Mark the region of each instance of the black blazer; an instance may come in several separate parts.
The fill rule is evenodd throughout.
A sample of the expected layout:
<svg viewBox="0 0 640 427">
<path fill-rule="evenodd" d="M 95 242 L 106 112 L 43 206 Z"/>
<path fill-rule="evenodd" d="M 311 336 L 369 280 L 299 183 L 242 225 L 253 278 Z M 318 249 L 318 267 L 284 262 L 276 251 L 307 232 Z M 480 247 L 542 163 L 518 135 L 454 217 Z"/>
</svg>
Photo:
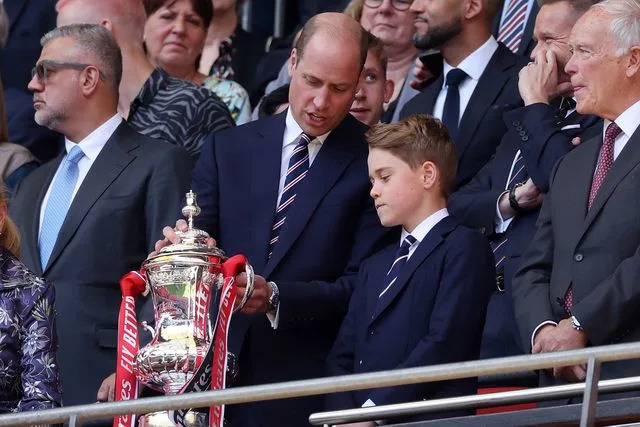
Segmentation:
<svg viewBox="0 0 640 427">
<path fill-rule="evenodd" d="M 518 57 L 510 51 L 501 43 L 489 62 L 478 83 L 461 118 L 458 138 L 455 142 L 458 159 L 458 169 L 455 185 L 455 189 L 459 188 L 470 180 L 490 158 L 506 130 L 501 117 L 504 112 L 522 105 L 517 86 L 518 78 L 518 73 L 526 61 Z M 441 75 L 405 105 L 399 117 L 404 118 L 413 114 L 432 113 L 437 98 L 443 86 L 443 76 Z"/>
<path fill-rule="evenodd" d="M 516 152 L 521 149 L 526 172 L 541 191 L 546 192 L 551 171 L 556 162 L 573 148 L 570 140 L 576 136 L 583 136 L 601 129 L 601 122 L 596 116 L 582 116 L 574 112 L 557 125 L 554 116 L 555 110 L 553 106 L 545 104 L 535 104 L 505 113 L 504 120 L 508 130 L 492 158 L 469 183 L 451 195 L 449 202 L 449 211 L 465 225 L 478 229 L 490 238 L 494 237 L 496 209 L 497 200 L 504 190 Z M 506 232 L 507 240 L 504 247 L 505 261 L 503 261 L 505 293 L 494 293 L 489 304 L 483 339 L 481 358 L 502 357 L 523 353 L 527 348 L 521 348 L 511 299 L 512 291 L 512 279 L 521 261 L 521 256 L 533 238 L 539 209 L 535 209 L 515 217 Z"/>
<path fill-rule="evenodd" d="M 108 141 L 91 167 L 72 202 L 47 265 L 43 272 L 38 249 L 39 220 L 42 201 L 61 160 L 61 156 L 34 171 L 21 182 L 11 206 L 11 216 L 17 223 L 22 239 L 22 259 L 27 266 L 39 275 L 43 275 L 55 288 L 59 350 L 58 355 L 65 406 L 95 402 L 98 388 L 105 377 L 115 371 L 118 312 L 121 300 L 119 280 L 123 274 L 131 270 L 137 270 L 162 234 L 163 227 L 174 223 L 189 182 L 192 160 L 183 149 L 145 137 L 135 132 L 123 122 Z"/>
<path fill-rule="evenodd" d="M 636 131 L 617 158 L 601 186 L 591 208 L 586 210 L 595 167 L 602 142 L 602 133 L 583 143 L 560 160 L 551 175 L 551 186 L 540 211 L 536 233 L 513 280 L 513 294 L 516 316 L 525 348 L 530 349 L 531 336 L 536 327 L 545 320 L 559 321 L 567 316 L 562 307 L 563 298 L 569 286 L 573 289 L 573 313 L 582 325 L 591 345 L 595 346 L 640 340 L 640 324 L 638 274 L 640 267 L 640 209 L 635 201 L 640 191 L 640 131 Z M 640 369 L 639 360 L 603 364 L 601 376 L 605 379 L 633 375 Z"/>
</svg>

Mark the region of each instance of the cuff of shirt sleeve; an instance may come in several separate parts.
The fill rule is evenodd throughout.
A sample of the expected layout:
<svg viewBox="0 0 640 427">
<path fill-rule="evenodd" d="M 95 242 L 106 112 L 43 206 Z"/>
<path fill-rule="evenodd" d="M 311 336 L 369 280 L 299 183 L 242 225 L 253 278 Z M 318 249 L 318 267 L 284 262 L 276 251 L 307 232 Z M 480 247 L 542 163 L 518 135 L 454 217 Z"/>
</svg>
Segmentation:
<svg viewBox="0 0 640 427">
<path fill-rule="evenodd" d="M 278 328 L 279 318 L 279 312 L 280 304 L 277 304 L 277 307 L 275 313 L 267 312 L 266 315 L 273 329 L 277 329 Z"/>
<path fill-rule="evenodd" d="M 533 349 L 534 344 L 534 340 L 535 336 L 540 329 L 544 326 L 551 324 L 552 325 L 557 326 L 557 322 L 556 322 L 549 320 L 547 321 L 545 321 L 538 325 L 534 330 L 531 336 L 531 349 Z"/>
<path fill-rule="evenodd" d="M 363 408 L 368 407 L 376 406 L 374 402 L 370 399 L 367 399 L 361 407 Z M 385 425 L 385 422 L 380 420 L 375 420 L 377 421 L 373 421 L 378 425 Z"/>
<path fill-rule="evenodd" d="M 495 233 L 499 233 L 498 234 L 506 232 L 508 228 L 514 217 L 505 220 L 502 216 L 500 210 L 499 206 L 500 200 L 504 194 L 509 193 L 506 191 L 501 193 L 497 200 L 496 205 L 495 229 Z"/>
</svg>

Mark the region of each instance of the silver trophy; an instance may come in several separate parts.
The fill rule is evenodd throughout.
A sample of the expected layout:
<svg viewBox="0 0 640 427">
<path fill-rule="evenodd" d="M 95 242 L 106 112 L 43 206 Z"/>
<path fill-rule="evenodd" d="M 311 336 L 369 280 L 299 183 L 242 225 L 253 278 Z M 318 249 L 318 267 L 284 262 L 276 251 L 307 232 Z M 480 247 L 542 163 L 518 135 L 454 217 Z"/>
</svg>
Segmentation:
<svg viewBox="0 0 640 427">
<path fill-rule="evenodd" d="M 181 243 L 167 246 L 143 263 L 154 304 L 155 327 L 151 329 L 153 337 L 149 344 L 140 349 L 136 357 L 133 370 L 140 381 L 147 386 L 170 395 L 186 392 L 196 373 L 211 356 L 210 350 L 214 336 L 213 326 L 209 316 L 209 308 L 225 280 L 222 267 L 227 258 L 221 249 L 207 246 L 208 233 L 193 227 L 193 218 L 200 213 L 195 194 L 190 191 L 186 197 L 187 205 L 181 210 L 188 222 L 188 231 L 176 233 L 181 237 Z M 140 417 L 140 426 L 175 426 L 174 417 L 167 412 L 157 412 Z M 181 424 L 188 426 L 208 426 L 207 413 L 189 411 L 180 416 Z M 243 263 L 247 276 L 247 292 L 236 310 L 242 307 L 250 297 L 253 287 L 253 271 L 249 263 Z M 227 369 L 234 363 L 230 359 Z M 233 369 L 226 376 L 233 375 Z"/>
</svg>

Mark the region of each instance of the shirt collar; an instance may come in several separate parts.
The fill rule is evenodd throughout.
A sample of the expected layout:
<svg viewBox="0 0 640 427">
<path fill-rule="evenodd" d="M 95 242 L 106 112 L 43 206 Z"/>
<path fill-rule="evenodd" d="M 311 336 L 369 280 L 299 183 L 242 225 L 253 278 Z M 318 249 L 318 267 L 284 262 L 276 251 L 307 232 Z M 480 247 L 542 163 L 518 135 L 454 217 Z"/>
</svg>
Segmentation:
<svg viewBox="0 0 640 427">
<path fill-rule="evenodd" d="M 400 243 L 402 243 L 406 237 L 410 234 L 417 240 L 416 244 L 419 244 L 426 236 L 432 228 L 436 225 L 443 219 L 449 216 L 448 210 L 444 208 L 435 212 L 426 218 L 419 224 L 416 226 L 414 230 L 410 233 L 403 228 L 402 230 Z"/>
<path fill-rule="evenodd" d="M 93 162 L 96 158 L 108 140 L 122 121 L 120 114 L 116 114 L 93 131 L 77 144 L 81 147 L 84 154 L 87 157 Z M 66 138 L 65 139 L 65 147 L 67 154 L 76 144 L 76 143 Z"/>
<path fill-rule="evenodd" d="M 456 68 L 458 68 L 465 72 L 471 79 L 478 81 L 498 47 L 498 43 L 492 35 L 486 42 L 465 58 Z M 449 71 L 454 68 L 445 61 L 443 61 L 443 76 L 445 77 L 443 80 L 443 88 L 446 83 L 446 76 Z"/>
<path fill-rule="evenodd" d="M 284 137 L 283 142 L 283 146 L 289 145 L 293 143 L 296 143 L 300 135 L 303 131 L 299 124 L 298 124 L 293 116 L 290 108 L 287 108 Z M 330 131 L 322 135 L 315 137 L 312 141 L 320 144 L 324 143 L 324 142 L 331 132 L 331 129 Z"/>
<path fill-rule="evenodd" d="M 640 100 L 626 110 L 615 119 L 615 123 L 617 124 L 627 137 L 631 137 L 636 130 L 640 124 Z M 604 123 L 605 132 L 611 122 L 605 118 Z"/>
</svg>

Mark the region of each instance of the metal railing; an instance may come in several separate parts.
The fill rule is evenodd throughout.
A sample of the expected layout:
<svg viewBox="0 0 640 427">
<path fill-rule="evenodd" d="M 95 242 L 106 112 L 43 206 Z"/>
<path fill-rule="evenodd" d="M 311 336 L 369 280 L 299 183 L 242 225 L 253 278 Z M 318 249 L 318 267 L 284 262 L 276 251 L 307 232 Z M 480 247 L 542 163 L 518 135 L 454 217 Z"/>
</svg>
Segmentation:
<svg viewBox="0 0 640 427">
<path fill-rule="evenodd" d="M 197 408 L 223 404 L 232 404 L 299 397 L 357 390 L 491 375 L 588 363 L 588 374 L 586 385 L 570 385 L 576 387 L 585 387 L 585 397 L 581 425 L 592 425 L 594 417 L 598 389 L 599 365 L 606 362 L 640 358 L 640 343 L 629 343 L 563 352 L 529 355 L 455 363 L 415 368 L 305 380 L 186 394 L 176 396 L 147 398 L 130 401 L 82 405 L 39 411 L 0 415 L 0 426 L 15 426 L 69 422 L 73 426 L 80 420 L 97 419 L 132 413 L 138 414 L 182 408 Z M 599 382 L 610 391 L 635 387 L 636 378 L 632 378 L 619 383 Z M 513 403 L 513 396 L 503 394 L 502 399 L 493 398 L 491 404 Z M 571 392 L 579 395 L 580 388 Z M 531 397 L 520 396 L 524 401 Z M 378 419 L 375 414 L 372 419 Z"/>
</svg>

